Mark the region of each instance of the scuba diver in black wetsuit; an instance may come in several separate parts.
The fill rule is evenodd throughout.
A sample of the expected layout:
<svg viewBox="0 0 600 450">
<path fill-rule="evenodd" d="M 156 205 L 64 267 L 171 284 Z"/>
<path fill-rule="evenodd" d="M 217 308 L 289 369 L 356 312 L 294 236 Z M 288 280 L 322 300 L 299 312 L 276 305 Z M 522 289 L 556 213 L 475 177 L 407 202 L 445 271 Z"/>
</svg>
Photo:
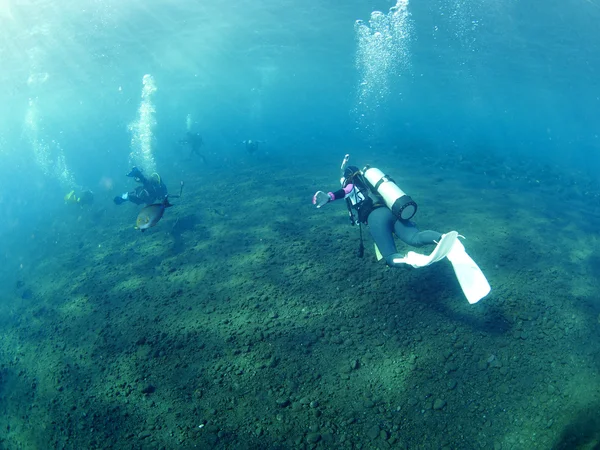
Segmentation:
<svg viewBox="0 0 600 450">
<path fill-rule="evenodd" d="M 200 154 L 200 149 L 204 144 L 202 136 L 198 133 L 187 132 L 185 138 L 179 141 L 180 144 L 189 146 L 190 150 L 190 158 L 195 154 L 201 158 L 204 163 L 207 163 L 206 158 L 201 152 Z"/>
<path fill-rule="evenodd" d="M 144 204 L 149 205 L 158 200 L 162 200 L 168 193 L 167 188 L 158 174 L 154 173 L 147 179 L 137 167 L 133 167 L 131 171 L 125 176 L 134 178 L 136 182 L 141 183 L 141 185 L 136 187 L 133 191 L 127 192 L 114 198 L 114 203 L 119 205 L 127 201 L 131 202 L 137 205 Z"/>
<path fill-rule="evenodd" d="M 342 164 L 343 176 L 341 180 L 342 188 L 334 192 L 317 191 L 314 195 L 312 202 L 319 208 L 332 201 L 345 198 L 352 226 L 359 223 L 360 233 L 360 245 L 358 254 L 362 257 L 364 252 L 362 233 L 362 224 L 368 225 L 370 233 L 375 243 L 378 259 L 383 258 L 389 267 L 403 267 L 408 264 L 416 268 L 427 266 L 447 257 L 452 264 L 463 291 L 470 303 L 475 303 L 490 292 L 490 287 L 482 272 L 466 252 L 455 231 L 444 234 L 432 230 L 420 231 L 411 220 L 417 210 L 417 204 L 397 186 L 394 181 L 378 169 L 366 166 L 362 170 L 355 166 L 347 166 L 350 155 L 346 155 Z M 394 234 L 405 243 L 414 247 L 437 244 L 431 255 L 423 255 L 410 251 L 405 255 L 397 252 Z"/>
<path fill-rule="evenodd" d="M 265 143 L 265 141 L 261 141 L 248 139 L 241 142 L 244 144 L 246 151 L 251 155 L 257 152 L 259 148 L 259 145 Z"/>
<path fill-rule="evenodd" d="M 93 204 L 94 200 L 94 195 L 92 191 L 88 189 L 83 189 L 77 194 L 76 190 L 72 190 L 65 195 L 64 199 L 66 204 L 76 205 L 83 206 L 88 206 Z"/>
<path fill-rule="evenodd" d="M 400 196 L 401 204 L 400 215 L 395 215 L 386 205 L 385 201 L 377 191 L 369 188 L 368 182 L 361 170 L 355 166 L 347 166 L 344 170 L 342 181 L 342 189 L 326 194 L 319 190 L 313 198 L 313 202 L 318 208 L 331 201 L 345 198 L 348 206 L 351 224 L 368 224 L 370 233 L 380 253 L 390 267 L 404 266 L 404 263 L 395 263 L 393 259 L 403 257 L 398 253 L 394 239 L 394 234 L 407 244 L 414 247 L 435 244 L 441 239 L 442 234 L 436 231 L 420 231 L 410 219 L 416 214 L 417 205 L 408 195 Z M 360 253 L 363 247 L 361 241 Z"/>
</svg>

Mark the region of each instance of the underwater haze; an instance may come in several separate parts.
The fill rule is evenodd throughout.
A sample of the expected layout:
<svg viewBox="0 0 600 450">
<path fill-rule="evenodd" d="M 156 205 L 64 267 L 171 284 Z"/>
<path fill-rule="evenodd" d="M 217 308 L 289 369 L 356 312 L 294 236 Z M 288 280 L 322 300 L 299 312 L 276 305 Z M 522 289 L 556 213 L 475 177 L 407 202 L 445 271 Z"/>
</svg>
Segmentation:
<svg viewBox="0 0 600 450">
<path fill-rule="evenodd" d="M 344 1 L 224 0 L 0 0 L 0 449 L 331 448 L 366 449 L 587 449 L 600 447 L 600 284 L 598 280 L 600 235 L 600 2 L 596 0 L 503 1 L 479 0 L 348 0 Z M 340 164 L 347 153 L 353 166 L 377 166 L 419 204 L 414 220 L 422 230 L 457 231 L 477 272 L 466 282 L 450 253 L 426 267 L 389 267 L 378 258 L 369 226 L 350 226 L 345 201 L 315 208 L 319 190 L 339 199 Z M 492 290 L 471 302 L 468 285 L 480 274 Z M 398 253 L 432 254 L 434 247 L 414 248 L 397 239 Z"/>
</svg>

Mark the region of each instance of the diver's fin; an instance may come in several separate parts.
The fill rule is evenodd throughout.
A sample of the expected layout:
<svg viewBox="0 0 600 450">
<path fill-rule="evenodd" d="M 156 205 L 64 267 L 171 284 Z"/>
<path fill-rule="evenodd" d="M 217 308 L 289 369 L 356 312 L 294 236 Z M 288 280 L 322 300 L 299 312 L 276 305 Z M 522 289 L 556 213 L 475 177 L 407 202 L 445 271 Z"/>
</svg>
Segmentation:
<svg viewBox="0 0 600 450">
<path fill-rule="evenodd" d="M 377 245 L 377 244 L 374 243 L 374 248 L 377 260 L 378 261 L 379 261 L 383 258 Z"/>
<path fill-rule="evenodd" d="M 448 255 L 458 238 L 458 234 L 456 231 L 452 231 L 443 235 L 436 247 L 430 255 L 425 255 L 410 251 L 402 258 L 394 258 L 392 263 L 403 263 L 408 264 L 415 268 L 424 267 L 439 261 Z"/>
<path fill-rule="evenodd" d="M 451 250 L 447 256 L 452 265 L 462 290 L 470 304 L 476 303 L 488 294 L 492 290 L 486 278 L 480 269 L 470 256 L 466 252 L 464 246 L 461 241 L 456 239 Z"/>
</svg>

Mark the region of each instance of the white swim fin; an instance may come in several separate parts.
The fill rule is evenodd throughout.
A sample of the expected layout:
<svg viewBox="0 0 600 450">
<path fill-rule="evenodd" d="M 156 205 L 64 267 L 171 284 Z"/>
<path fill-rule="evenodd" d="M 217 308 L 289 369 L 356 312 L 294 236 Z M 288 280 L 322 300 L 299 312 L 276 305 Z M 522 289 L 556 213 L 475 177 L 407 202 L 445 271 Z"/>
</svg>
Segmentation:
<svg viewBox="0 0 600 450">
<path fill-rule="evenodd" d="M 377 260 L 378 261 L 380 261 L 383 257 L 376 243 L 374 243 L 374 248 Z"/>
<path fill-rule="evenodd" d="M 453 242 L 453 246 L 447 256 L 452 265 L 462 290 L 470 304 L 476 303 L 488 294 L 492 290 L 486 278 L 480 269 L 470 256 L 466 252 L 461 240 L 457 239 Z"/>
<path fill-rule="evenodd" d="M 458 234 L 456 231 L 452 231 L 443 235 L 436 247 L 430 255 L 419 254 L 412 251 L 409 251 L 406 256 L 399 258 L 394 258 L 393 263 L 403 263 L 408 264 L 415 268 L 424 267 L 439 261 L 448 255 L 454 245 L 458 240 Z"/>
</svg>

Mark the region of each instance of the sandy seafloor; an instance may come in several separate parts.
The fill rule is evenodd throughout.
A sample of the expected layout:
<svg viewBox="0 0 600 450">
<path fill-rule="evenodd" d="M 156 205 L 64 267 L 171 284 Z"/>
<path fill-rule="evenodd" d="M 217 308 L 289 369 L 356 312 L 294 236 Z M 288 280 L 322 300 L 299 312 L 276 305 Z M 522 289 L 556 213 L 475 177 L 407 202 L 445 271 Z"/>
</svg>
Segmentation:
<svg viewBox="0 0 600 450">
<path fill-rule="evenodd" d="M 421 229 L 456 230 L 466 237 L 465 247 L 487 276 L 494 291 L 477 305 L 468 305 L 446 260 L 425 269 L 390 269 L 376 259 L 367 233 L 365 258 L 357 258 L 358 228 L 349 227 L 343 201 L 315 211 L 309 200 L 316 189 L 336 189 L 339 163 L 331 158 L 297 157 L 295 164 L 269 157 L 218 167 L 187 169 L 184 195 L 154 230 L 142 234 L 132 228 L 138 210 L 132 205 L 113 206 L 108 193 L 90 209 L 70 210 L 51 220 L 40 221 L 39 231 L 30 236 L 14 235 L 4 256 L 0 339 L 0 447 L 6 449 L 171 449 L 175 448 L 284 449 L 322 448 L 509 449 L 591 449 L 600 446 L 600 299 L 598 294 L 600 191 L 587 180 L 540 165 L 491 157 L 426 157 L 410 162 L 386 152 L 363 162 L 385 169 L 421 206 L 415 220 Z M 173 193 L 179 181 L 172 176 L 167 181 Z"/>
</svg>

